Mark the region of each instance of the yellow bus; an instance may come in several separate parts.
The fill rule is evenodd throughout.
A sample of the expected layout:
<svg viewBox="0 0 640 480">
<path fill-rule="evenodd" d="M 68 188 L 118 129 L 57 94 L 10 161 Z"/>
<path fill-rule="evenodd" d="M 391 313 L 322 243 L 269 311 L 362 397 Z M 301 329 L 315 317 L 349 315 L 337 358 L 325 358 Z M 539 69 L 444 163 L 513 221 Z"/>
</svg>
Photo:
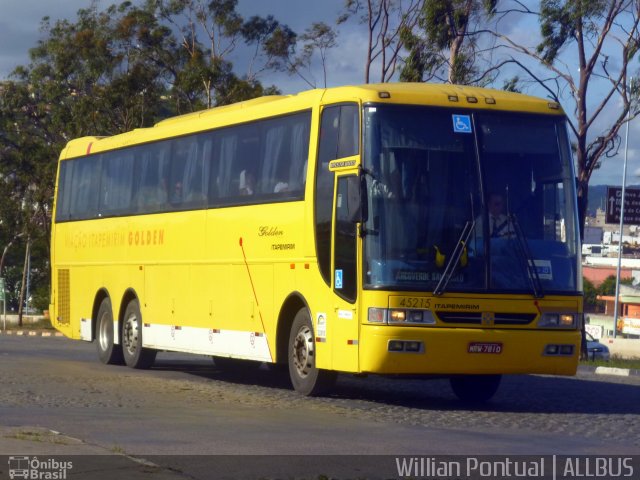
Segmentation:
<svg viewBox="0 0 640 480">
<path fill-rule="evenodd" d="M 50 309 L 55 327 L 68 337 L 95 342 L 101 362 L 145 369 L 153 364 L 157 350 L 210 355 L 220 364 L 245 360 L 287 365 L 294 390 L 310 396 L 328 391 L 339 372 L 366 374 L 420 374 L 450 377 L 454 393 L 463 400 L 487 401 L 497 390 L 502 374 L 523 373 L 573 375 L 577 367 L 582 317 L 581 267 L 573 166 L 564 113 L 555 102 L 507 92 L 459 86 L 397 83 L 319 89 L 292 95 L 265 97 L 161 121 L 155 126 L 105 138 L 89 137 L 71 140 L 60 155 L 52 233 L 52 289 Z"/>
</svg>

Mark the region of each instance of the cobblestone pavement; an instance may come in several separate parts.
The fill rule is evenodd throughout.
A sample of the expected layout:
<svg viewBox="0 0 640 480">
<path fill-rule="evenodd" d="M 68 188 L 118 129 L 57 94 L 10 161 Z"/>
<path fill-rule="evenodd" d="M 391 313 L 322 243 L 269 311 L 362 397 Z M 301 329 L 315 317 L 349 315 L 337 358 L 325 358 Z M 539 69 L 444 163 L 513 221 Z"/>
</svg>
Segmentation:
<svg viewBox="0 0 640 480">
<path fill-rule="evenodd" d="M 364 378 L 341 375 L 333 395 L 323 398 L 304 398 L 290 390 L 286 372 L 261 368 L 246 368 L 239 372 L 222 372 L 207 358 L 160 354 L 156 366 L 150 371 L 136 371 L 121 367 L 100 365 L 96 359 L 93 345 L 56 338 L 25 338 L 0 340 L 0 361 L 2 365 L 2 387 L 0 391 L 0 413 L 3 425 L 23 424 L 25 415 L 42 424 L 46 416 L 60 412 L 72 412 L 81 419 L 101 411 L 116 418 L 119 411 L 135 420 L 135 412 L 161 412 L 170 417 L 167 405 L 182 412 L 210 412 L 223 418 L 226 412 L 240 410 L 247 420 L 266 412 L 279 418 L 292 418 L 301 412 L 348 425 L 369 425 L 383 430 L 389 426 L 430 429 L 483 434 L 487 440 L 494 434 L 506 434 L 538 441 L 540 446 L 550 434 L 569 444 L 593 439 L 595 445 L 614 445 L 608 453 L 615 453 L 615 445 L 626 446 L 628 452 L 638 451 L 640 441 L 640 376 L 620 377 L 585 374 L 575 377 L 507 376 L 494 400 L 484 406 L 471 409 L 456 400 L 446 380 L 396 379 L 371 376 Z"/>
</svg>

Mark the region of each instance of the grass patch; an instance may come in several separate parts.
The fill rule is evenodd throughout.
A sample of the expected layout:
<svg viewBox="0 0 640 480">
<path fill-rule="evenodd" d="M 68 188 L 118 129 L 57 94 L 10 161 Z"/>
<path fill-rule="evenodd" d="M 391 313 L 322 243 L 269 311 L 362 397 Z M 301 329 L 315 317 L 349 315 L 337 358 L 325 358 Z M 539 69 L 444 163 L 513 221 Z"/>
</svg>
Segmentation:
<svg viewBox="0 0 640 480">
<path fill-rule="evenodd" d="M 613 355 L 609 361 L 598 360 L 592 361 L 581 361 L 579 364 L 589 366 L 599 366 L 631 369 L 640 370 L 640 359 L 631 359 L 623 358 Z"/>
<path fill-rule="evenodd" d="M 111 452 L 115 453 L 116 454 L 125 454 L 125 452 L 124 448 L 119 445 L 115 444 L 117 445 L 114 445 L 110 448 Z"/>
<path fill-rule="evenodd" d="M 66 445 L 71 443 L 64 437 L 60 437 L 56 435 L 46 434 L 42 432 L 36 431 L 18 431 L 11 434 L 4 436 L 7 438 L 26 441 L 48 443 Z"/>
<path fill-rule="evenodd" d="M 50 330 L 54 330 L 54 329 L 49 318 L 42 317 L 38 317 L 35 321 L 26 321 L 23 317 L 23 324 L 21 327 L 16 324 L 12 324 L 6 323 L 7 330 L 23 330 L 27 329 Z M 2 326 L 2 322 L 0 320 L 0 327 Z"/>
</svg>

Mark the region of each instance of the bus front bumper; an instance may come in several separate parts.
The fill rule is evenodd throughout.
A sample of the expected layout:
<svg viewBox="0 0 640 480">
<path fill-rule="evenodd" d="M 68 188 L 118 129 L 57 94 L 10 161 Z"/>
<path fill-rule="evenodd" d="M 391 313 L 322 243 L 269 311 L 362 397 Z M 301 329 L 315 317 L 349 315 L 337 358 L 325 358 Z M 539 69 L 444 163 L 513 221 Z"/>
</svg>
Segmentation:
<svg viewBox="0 0 640 480">
<path fill-rule="evenodd" d="M 580 351 L 581 334 L 576 330 L 545 330 L 458 328 L 404 327 L 381 325 L 361 325 L 360 371 L 364 373 L 393 374 L 511 374 L 525 373 L 571 375 L 576 373 Z"/>
</svg>

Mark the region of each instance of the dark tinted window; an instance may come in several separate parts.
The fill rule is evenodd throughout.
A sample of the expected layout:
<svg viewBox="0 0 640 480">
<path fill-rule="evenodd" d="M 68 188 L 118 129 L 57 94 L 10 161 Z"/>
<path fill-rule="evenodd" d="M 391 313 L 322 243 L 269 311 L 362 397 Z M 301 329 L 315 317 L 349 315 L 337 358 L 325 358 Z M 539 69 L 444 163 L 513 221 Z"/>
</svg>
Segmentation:
<svg viewBox="0 0 640 480">
<path fill-rule="evenodd" d="M 334 174 L 329 171 L 329 161 L 336 159 L 356 155 L 358 151 L 359 126 L 358 106 L 354 104 L 330 106 L 323 110 L 320 129 L 316 179 L 316 202 L 315 206 L 316 242 L 318 261 L 321 273 L 326 283 L 331 285 L 331 239 L 334 178 Z"/>
<path fill-rule="evenodd" d="M 336 220 L 335 253 L 334 288 L 337 294 L 351 302 L 356 301 L 357 283 L 356 252 L 356 241 L 357 237 L 356 224 L 351 221 L 350 214 L 348 207 L 348 177 L 342 177 L 338 179 L 336 205 Z"/>
<path fill-rule="evenodd" d="M 214 152 L 214 162 L 210 186 L 212 192 L 211 201 L 215 204 L 240 204 L 303 198 L 308 158 L 310 127 L 310 111 L 298 114 L 276 118 L 225 129 L 215 133 Z"/>
<path fill-rule="evenodd" d="M 135 161 L 134 168 L 133 203 L 130 210 L 131 213 L 153 213 L 166 210 L 168 197 L 167 182 L 170 166 L 171 141 L 164 141 L 153 144 L 136 147 L 131 150 L 134 154 Z"/>
<path fill-rule="evenodd" d="M 69 216 L 70 193 L 71 191 L 73 169 L 74 161 L 65 161 L 60 163 L 60 169 L 58 183 L 58 187 L 56 207 L 56 220 L 59 221 L 68 220 Z"/>
<path fill-rule="evenodd" d="M 219 206 L 298 200 L 303 198 L 307 166 L 311 115 L 310 111 L 157 142 L 61 162 L 56 221 L 88 219 L 104 216 L 141 214 Z"/>
<path fill-rule="evenodd" d="M 98 198 L 98 191 L 100 183 L 100 156 L 95 155 L 81 162 L 76 161 L 73 167 L 72 187 L 69 197 L 69 219 L 77 219 L 90 218 L 95 216 L 97 212 Z"/>
<path fill-rule="evenodd" d="M 101 215 L 115 215 L 127 212 L 131 203 L 132 194 L 133 178 L 134 155 L 132 151 L 122 150 L 106 156 L 102 164 L 102 174 L 99 211 Z"/>
</svg>

